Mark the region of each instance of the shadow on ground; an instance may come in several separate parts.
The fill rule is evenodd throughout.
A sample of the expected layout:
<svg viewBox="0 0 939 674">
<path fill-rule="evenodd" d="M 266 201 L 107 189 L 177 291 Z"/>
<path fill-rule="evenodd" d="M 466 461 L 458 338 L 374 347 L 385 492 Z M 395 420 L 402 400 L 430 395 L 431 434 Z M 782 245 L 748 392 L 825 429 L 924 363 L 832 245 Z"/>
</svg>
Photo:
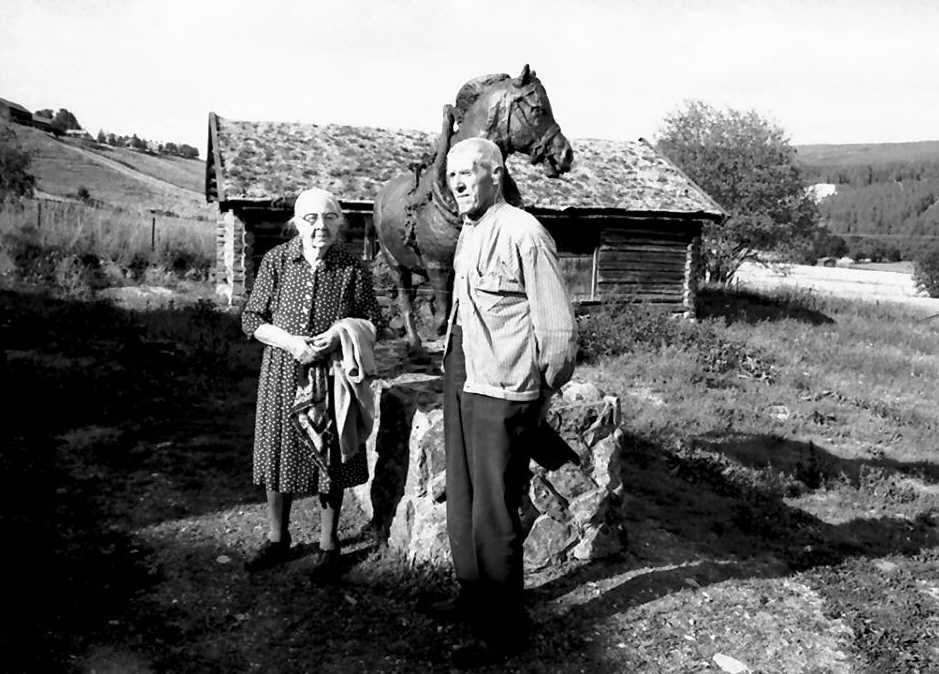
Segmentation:
<svg viewBox="0 0 939 674">
<path fill-rule="evenodd" d="M 851 560 L 899 555 L 912 558 L 939 545 L 938 508 L 914 518 L 872 514 L 833 524 L 791 504 L 792 497 L 825 492 L 824 481 L 846 475 L 856 488 L 867 471 L 874 469 L 890 474 L 936 477 L 935 464 L 904 464 L 886 460 L 846 461 L 815 445 L 766 436 L 753 436 L 721 442 L 710 439 L 676 451 L 630 436 L 623 470 L 624 498 L 621 511 L 627 519 L 629 550 L 623 557 L 580 566 L 529 591 L 533 602 L 567 604 L 556 616 L 548 616 L 546 630 L 571 633 L 570 649 L 585 648 L 601 663 L 604 655 L 576 635 L 590 634 L 590 627 L 612 616 L 683 590 L 703 587 L 726 580 L 772 578 L 837 566 Z M 908 633 L 867 661 L 884 661 L 901 656 Z M 590 596 L 577 591 L 588 583 L 603 589 Z M 911 612 L 906 627 L 915 631 L 918 618 Z M 877 502 L 889 501 L 890 494 L 878 493 Z M 928 641 L 917 645 L 927 650 Z"/>
<path fill-rule="evenodd" d="M 833 324 L 833 318 L 816 309 L 810 295 L 795 295 L 772 298 L 756 292 L 738 288 L 707 287 L 700 290 L 696 298 L 697 314 L 699 318 L 722 318 L 729 324 L 740 322 L 751 324 L 765 321 L 794 320 L 814 325 Z"/>
</svg>

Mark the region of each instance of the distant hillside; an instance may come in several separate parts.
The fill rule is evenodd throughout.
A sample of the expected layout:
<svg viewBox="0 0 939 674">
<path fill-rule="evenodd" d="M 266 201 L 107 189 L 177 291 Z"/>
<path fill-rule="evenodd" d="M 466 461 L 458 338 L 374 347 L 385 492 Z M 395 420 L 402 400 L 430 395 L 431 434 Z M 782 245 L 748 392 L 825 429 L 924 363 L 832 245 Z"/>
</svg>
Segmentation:
<svg viewBox="0 0 939 674">
<path fill-rule="evenodd" d="M 836 192 L 820 200 L 819 207 L 824 225 L 832 232 L 848 237 L 861 237 L 865 240 L 849 243 L 849 248 L 871 248 L 871 239 L 881 239 L 880 248 L 894 250 L 905 258 L 915 255 L 929 239 L 939 237 L 939 141 L 900 143 L 796 146 L 805 182 L 810 185 L 833 184 Z"/>
<path fill-rule="evenodd" d="M 879 165 L 897 163 L 930 162 L 939 161 L 939 141 L 920 141 L 918 142 L 862 144 L 820 144 L 795 146 L 798 153 L 799 161 L 808 166 L 831 165 L 849 166 L 866 165 Z"/>
<path fill-rule="evenodd" d="M 87 190 L 91 198 L 101 203 L 131 211 L 144 212 L 154 209 L 188 218 L 213 218 L 212 209 L 206 204 L 203 192 L 205 163 L 197 159 L 150 155 L 125 148 L 114 148 L 87 141 L 54 137 L 40 130 L 18 125 L 10 125 L 23 149 L 32 155 L 31 171 L 36 177 L 38 191 L 56 197 L 74 197 L 82 186 Z"/>
</svg>

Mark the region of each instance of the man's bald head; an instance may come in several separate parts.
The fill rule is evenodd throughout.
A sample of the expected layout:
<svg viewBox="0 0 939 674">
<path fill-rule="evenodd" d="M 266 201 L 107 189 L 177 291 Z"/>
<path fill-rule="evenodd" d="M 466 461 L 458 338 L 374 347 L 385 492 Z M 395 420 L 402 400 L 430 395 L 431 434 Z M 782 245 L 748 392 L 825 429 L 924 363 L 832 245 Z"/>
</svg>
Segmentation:
<svg viewBox="0 0 939 674">
<path fill-rule="evenodd" d="M 449 165 L 451 158 L 464 153 L 474 157 L 477 163 L 487 168 L 491 171 L 497 167 L 504 169 L 504 160 L 500 149 L 495 143 L 485 138 L 477 137 L 473 137 L 461 141 L 452 146 L 448 153 L 447 160 Z"/>
<path fill-rule="evenodd" d="M 454 145 L 447 154 L 447 177 L 448 185 L 456 200 L 459 213 L 473 220 L 479 219 L 491 206 L 502 199 L 502 181 L 504 173 L 503 155 L 496 144 L 484 138 L 469 138 Z"/>
</svg>

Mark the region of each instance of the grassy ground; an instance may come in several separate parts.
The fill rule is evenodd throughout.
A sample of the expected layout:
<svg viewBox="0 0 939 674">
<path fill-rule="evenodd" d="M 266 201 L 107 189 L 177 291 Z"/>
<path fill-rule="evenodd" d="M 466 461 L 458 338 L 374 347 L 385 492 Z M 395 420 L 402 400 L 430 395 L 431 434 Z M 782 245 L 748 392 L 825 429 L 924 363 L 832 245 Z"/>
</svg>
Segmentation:
<svg viewBox="0 0 939 674">
<path fill-rule="evenodd" d="M 129 167 L 145 175 L 151 176 L 198 194 L 202 194 L 204 190 L 205 176 L 205 163 L 198 159 L 187 159 L 165 155 L 154 155 L 126 148 L 112 147 L 104 145 L 97 145 L 90 150 Z"/>
<path fill-rule="evenodd" d="M 73 293 L 82 288 L 88 290 L 109 285 L 123 285 L 131 280 L 141 280 L 148 268 L 183 277 L 206 279 L 215 260 L 215 234 L 213 225 L 207 221 L 148 215 L 83 203 L 25 199 L 0 204 L 0 273 L 12 273 L 19 277 L 56 286 Z"/>
<path fill-rule="evenodd" d="M 80 187 L 86 188 L 92 198 L 110 207 L 119 207 L 128 211 L 147 214 L 152 208 L 181 217 L 214 219 L 211 207 L 205 203 L 202 182 L 195 179 L 204 164 L 200 161 L 175 158 L 150 156 L 125 149 L 108 150 L 96 145 L 90 146 L 82 142 L 55 138 L 39 130 L 13 124 L 8 127 L 14 131 L 20 147 L 31 154 L 30 173 L 36 176 L 38 190 L 62 197 L 72 197 Z"/>
<path fill-rule="evenodd" d="M 903 310 L 795 295 L 778 297 L 710 292 L 699 325 L 676 329 L 641 316 L 631 328 L 628 352 L 579 367 L 578 375 L 621 397 L 627 443 L 622 510 L 629 522 L 629 553 L 607 562 L 568 567 L 528 579 L 536 635 L 529 653 L 510 662 L 505 670 L 531 672 L 717 672 L 720 656 L 732 657 L 761 672 L 924 672 L 939 669 L 939 534 L 934 517 L 939 513 L 939 398 L 939 324 L 913 321 Z M 12 564 L 4 654 L 10 671 L 218 672 L 243 671 L 448 671 L 448 652 L 464 635 L 454 626 L 437 624 L 414 609 L 422 596 L 447 590 L 446 569 L 409 569 L 391 553 L 374 549 L 360 533 L 364 518 L 351 505 L 343 515 L 347 573 L 339 586 L 313 584 L 303 574 L 303 556 L 284 569 L 248 577 L 240 563 L 264 535 L 261 495 L 248 483 L 258 347 L 240 337 L 236 318 L 202 303 L 178 310 L 128 311 L 16 287 L 0 292 L 1 377 L 14 396 L 7 404 L 2 459 L 3 532 Z M 314 503 L 298 504 L 296 540 L 307 545 L 317 536 Z"/>
<path fill-rule="evenodd" d="M 872 270 L 875 271 L 886 271 L 912 274 L 913 270 L 913 263 L 910 261 L 901 261 L 899 262 L 859 263 L 851 266 L 851 268 Z"/>
</svg>

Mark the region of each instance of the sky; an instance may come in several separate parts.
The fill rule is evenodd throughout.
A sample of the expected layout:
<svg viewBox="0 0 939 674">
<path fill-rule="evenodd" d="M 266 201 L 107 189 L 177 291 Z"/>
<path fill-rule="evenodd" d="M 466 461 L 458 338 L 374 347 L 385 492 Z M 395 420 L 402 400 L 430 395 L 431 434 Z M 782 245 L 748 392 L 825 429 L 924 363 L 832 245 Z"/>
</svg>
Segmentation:
<svg viewBox="0 0 939 674">
<path fill-rule="evenodd" d="M 94 135 L 98 129 L 160 141 L 186 142 L 205 152 L 208 112 L 232 119 L 329 123 L 437 130 L 443 104 L 452 102 L 461 84 L 478 75 L 502 72 L 517 75 L 528 62 L 546 87 L 557 120 L 568 138 L 654 139 L 665 118 L 689 100 L 759 112 L 784 129 L 793 144 L 915 141 L 939 139 L 939 3 L 932 0 L 704 1 L 587 0 L 583 2 L 487 0 L 350 0 L 290 2 L 279 0 L 2 0 L 0 10 L 0 95 L 32 110 L 65 107 Z"/>
</svg>

